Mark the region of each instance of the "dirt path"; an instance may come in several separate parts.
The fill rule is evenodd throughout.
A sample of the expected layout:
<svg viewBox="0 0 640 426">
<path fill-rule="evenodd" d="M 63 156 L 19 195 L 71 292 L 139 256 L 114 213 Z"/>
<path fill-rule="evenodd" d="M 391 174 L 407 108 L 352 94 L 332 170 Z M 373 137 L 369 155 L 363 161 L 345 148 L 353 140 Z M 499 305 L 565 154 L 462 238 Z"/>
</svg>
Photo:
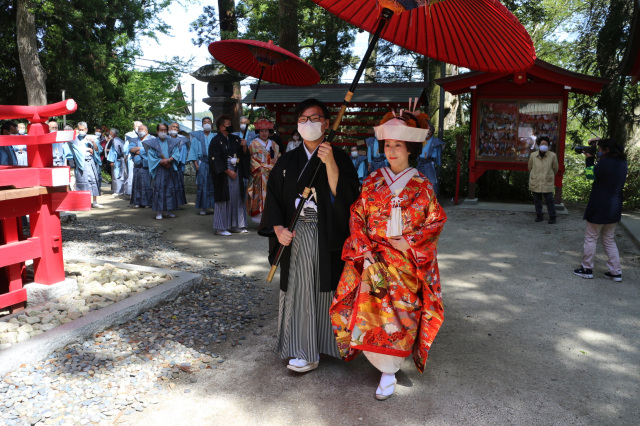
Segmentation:
<svg viewBox="0 0 640 426">
<path fill-rule="evenodd" d="M 603 278 L 606 262 L 599 245 L 594 280 L 584 280 L 573 275 L 572 270 L 580 264 L 584 227 L 580 210 L 559 218 L 558 224 L 535 223 L 533 214 L 458 209 L 455 205 L 445 207 L 449 218 L 438 246 L 446 320 L 431 350 L 425 373 L 419 374 L 408 359 L 399 374 L 396 395 L 386 402 L 377 402 L 373 396 L 380 374 L 362 357 L 350 363 L 332 359 L 323 360 L 318 370 L 305 375 L 292 374 L 271 350 L 276 332 L 277 302 L 276 283 L 266 284 L 266 239 L 254 234 L 216 237 L 211 230 L 212 216 L 198 216 L 193 208 L 179 212 L 176 220 L 153 221 L 151 211 L 125 208 L 126 202 L 101 197 L 105 210 L 80 213 L 79 217 L 112 217 L 127 223 L 163 228 L 176 247 L 224 263 L 261 280 L 263 285 L 272 287 L 269 316 L 260 335 L 250 335 L 241 346 L 224 348 L 227 361 L 217 370 L 197 373 L 198 383 L 180 383 L 151 408 L 121 419 L 139 425 L 286 424 L 385 424 L 637 424 L 640 414 L 640 302 L 640 251 L 620 229 L 617 233 L 625 281 L 615 284 Z"/>
</svg>

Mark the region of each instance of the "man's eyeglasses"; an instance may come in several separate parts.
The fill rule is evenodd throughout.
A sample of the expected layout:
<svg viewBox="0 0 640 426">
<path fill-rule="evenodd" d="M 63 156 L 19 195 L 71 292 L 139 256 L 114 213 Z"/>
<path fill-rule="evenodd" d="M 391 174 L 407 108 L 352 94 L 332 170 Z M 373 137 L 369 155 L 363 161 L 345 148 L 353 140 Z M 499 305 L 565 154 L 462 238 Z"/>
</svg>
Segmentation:
<svg viewBox="0 0 640 426">
<path fill-rule="evenodd" d="M 307 121 L 311 121 L 312 123 L 316 123 L 322 121 L 320 120 L 325 118 L 326 117 L 317 114 L 313 114 L 308 116 L 302 115 L 298 117 L 298 123 L 306 123 Z"/>
</svg>

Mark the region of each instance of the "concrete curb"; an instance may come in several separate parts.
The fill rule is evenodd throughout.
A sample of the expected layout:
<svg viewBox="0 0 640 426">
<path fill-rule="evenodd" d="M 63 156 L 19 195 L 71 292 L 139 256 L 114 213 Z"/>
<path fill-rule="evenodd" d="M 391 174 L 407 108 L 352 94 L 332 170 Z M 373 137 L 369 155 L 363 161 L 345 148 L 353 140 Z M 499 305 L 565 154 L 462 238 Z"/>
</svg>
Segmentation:
<svg viewBox="0 0 640 426">
<path fill-rule="evenodd" d="M 86 315 L 22 342 L 0 351 L 0 377 L 18 368 L 23 364 L 40 362 L 48 357 L 54 352 L 63 348 L 69 344 L 80 341 L 106 328 L 131 320 L 143 312 L 161 303 L 172 300 L 180 294 L 203 282 L 200 274 L 121 263 L 79 258 L 73 258 L 67 260 L 101 265 L 108 263 L 120 268 L 175 276 L 171 280 L 150 289 L 134 294 L 126 299 L 101 309 L 87 313 Z"/>
<path fill-rule="evenodd" d="M 623 213 L 620 223 L 621 227 L 624 229 L 636 246 L 640 249 L 640 219 L 637 214 L 634 215 Z"/>
</svg>

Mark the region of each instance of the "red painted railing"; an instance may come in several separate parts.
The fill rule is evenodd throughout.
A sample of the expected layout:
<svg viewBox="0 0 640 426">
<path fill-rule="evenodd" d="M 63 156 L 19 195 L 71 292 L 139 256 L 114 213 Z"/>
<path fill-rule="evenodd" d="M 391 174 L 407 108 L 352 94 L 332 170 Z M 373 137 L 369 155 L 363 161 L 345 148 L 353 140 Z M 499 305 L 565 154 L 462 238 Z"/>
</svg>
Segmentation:
<svg viewBox="0 0 640 426">
<path fill-rule="evenodd" d="M 74 140 L 74 131 L 49 133 L 47 121 L 50 117 L 73 113 L 77 107 L 73 99 L 44 106 L 20 106 L 0 105 L 0 119 L 29 119 L 28 136 L 0 136 L 0 146 L 27 145 L 28 166 L 0 166 L 0 308 L 14 308 L 23 304 L 27 299 L 26 291 L 23 287 L 24 261 L 33 260 L 34 270 L 34 282 L 42 284 L 54 284 L 65 280 L 62 247 L 61 231 L 59 211 L 88 210 L 92 207 L 90 192 L 69 192 L 69 167 L 53 167 L 53 156 L 52 143 Z M 30 216 L 30 237 L 23 236 L 21 216 Z"/>
</svg>

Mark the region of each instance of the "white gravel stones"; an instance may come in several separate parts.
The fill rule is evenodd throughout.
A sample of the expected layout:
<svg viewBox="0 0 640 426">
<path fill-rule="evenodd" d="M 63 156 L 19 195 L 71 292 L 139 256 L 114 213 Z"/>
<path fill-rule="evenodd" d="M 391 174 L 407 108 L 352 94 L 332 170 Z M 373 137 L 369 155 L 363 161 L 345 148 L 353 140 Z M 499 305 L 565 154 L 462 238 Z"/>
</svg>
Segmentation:
<svg viewBox="0 0 640 426">
<path fill-rule="evenodd" d="M 137 259 L 158 258 L 164 267 L 201 273 L 203 277 L 202 284 L 165 305 L 144 312 L 136 319 L 96 334 L 90 339 L 67 346 L 37 366 L 28 364 L 0 378 L 0 424 L 13 425 L 51 424 L 55 425 L 126 424 L 129 415 L 160 403 L 163 395 L 182 384 L 175 392 L 188 393 L 190 384 L 196 383 L 204 370 L 225 370 L 226 362 L 215 350 L 225 341 L 238 346 L 260 326 L 267 312 L 262 312 L 266 294 L 271 291 L 236 271 L 218 268 L 217 262 L 177 252 L 160 239 L 158 232 L 129 228 L 119 224 L 83 220 L 62 228 L 65 254 L 92 256 L 112 261 L 133 262 Z M 82 297 L 68 295 L 43 305 L 41 311 L 30 310 L 6 321 L 0 321 L 0 337 L 17 341 L 20 333 L 41 333 L 50 326 L 71 320 L 106 302 L 105 294 L 115 298 L 156 285 L 167 278 L 115 268 L 68 264 L 66 270 L 75 274 Z M 97 234 L 106 235 L 98 240 Z"/>
<path fill-rule="evenodd" d="M 17 316 L 17 323 L 10 323 L 8 319 L 0 319 L 0 348 L 5 348 L 52 329 L 60 325 L 76 319 L 92 310 L 103 308 L 128 297 L 132 294 L 155 286 L 173 277 L 163 275 L 117 268 L 109 264 L 95 266 L 87 263 L 65 262 L 65 271 L 67 276 L 74 277 L 78 280 L 78 290 L 42 305 L 31 307 L 24 313 Z"/>
</svg>

